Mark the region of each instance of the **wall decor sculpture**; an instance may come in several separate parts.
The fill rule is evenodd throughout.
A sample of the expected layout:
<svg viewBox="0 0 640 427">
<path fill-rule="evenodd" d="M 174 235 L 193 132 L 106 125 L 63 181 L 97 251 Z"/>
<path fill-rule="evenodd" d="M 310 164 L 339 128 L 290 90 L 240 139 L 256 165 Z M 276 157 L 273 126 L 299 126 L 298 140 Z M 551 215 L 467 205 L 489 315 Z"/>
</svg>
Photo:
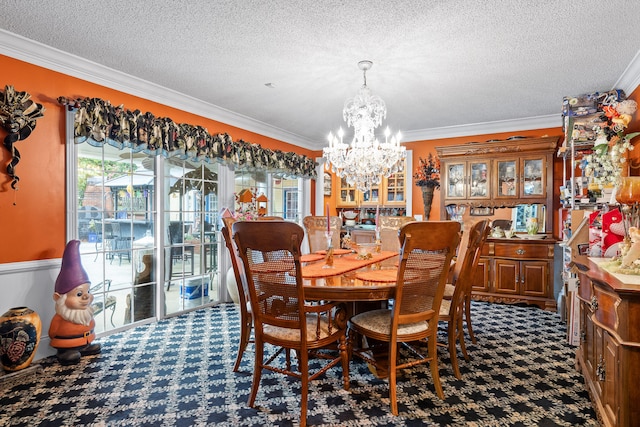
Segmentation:
<svg viewBox="0 0 640 427">
<path fill-rule="evenodd" d="M 24 140 L 30 136 L 36 125 L 36 120 L 44 115 L 44 107 L 30 99 L 31 95 L 24 91 L 16 92 L 13 86 L 6 85 L 4 93 L 0 91 L 0 125 L 6 130 L 8 134 L 4 139 L 4 145 L 11 155 L 11 159 L 6 168 L 8 175 L 12 179 L 11 186 L 16 191 L 19 178 L 15 173 L 15 168 L 20 160 L 20 153 L 14 145 L 18 140 Z"/>
</svg>

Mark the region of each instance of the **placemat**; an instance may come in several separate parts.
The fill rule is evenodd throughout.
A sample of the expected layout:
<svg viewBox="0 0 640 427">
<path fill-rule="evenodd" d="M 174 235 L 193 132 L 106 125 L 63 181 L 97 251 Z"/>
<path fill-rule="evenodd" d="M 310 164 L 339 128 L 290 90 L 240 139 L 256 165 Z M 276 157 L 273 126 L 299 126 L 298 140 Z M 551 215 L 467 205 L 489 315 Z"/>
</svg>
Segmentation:
<svg viewBox="0 0 640 427">
<path fill-rule="evenodd" d="M 312 262 L 324 259 L 326 257 L 322 254 L 318 254 L 315 253 L 311 254 L 304 254 L 300 256 L 300 261 L 303 262 Z"/>
<path fill-rule="evenodd" d="M 373 270 L 367 271 L 357 272 L 355 276 L 358 279 L 365 281 L 378 282 L 390 283 L 396 281 L 398 272 L 396 269 L 388 269 L 384 270 Z"/>
</svg>

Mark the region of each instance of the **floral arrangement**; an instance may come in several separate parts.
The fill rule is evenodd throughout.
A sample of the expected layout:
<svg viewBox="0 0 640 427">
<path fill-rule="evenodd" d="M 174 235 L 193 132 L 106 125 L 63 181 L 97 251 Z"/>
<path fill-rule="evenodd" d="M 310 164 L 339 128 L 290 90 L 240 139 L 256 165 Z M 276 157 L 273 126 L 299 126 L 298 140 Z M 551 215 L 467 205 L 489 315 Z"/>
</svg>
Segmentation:
<svg viewBox="0 0 640 427">
<path fill-rule="evenodd" d="M 421 157 L 419 159 L 419 164 L 414 175 L 415 183 L 418 186 L 424 186 L 439 189 L 440 185 L 440 161 L 438 157 L 429 153 L 426 160 Z"/>
<path fill-rule="evenodd" d="M 635 148 L 630 141 L 640 134 L 637 132 L 625 135 L 624 132 L 637 108 L 637 103 L 632 100 L 624 100 L 615 105 L 605 106 L 603 114 L 606 118 L 606 126 L 595 129 L 598 137 L 594 143 L 593 153 L 585 156 L 582 167 L 586 175 L 593 177 L 593 182 L 602 186 L 617 185 L 627 158 L 627 153 Z"/>
<path fill-rule="evenodd" d="M 245 191 L 238 193 L 234 193 L 235 205 L 236 203 L 237 207 L 232 214 L 233 218 L 239 221 L 252 221 L 257 220 L 259 216 L 258 213 L 256 197 L 255 195 L 256 193 L 255 189 L 249 189 L 248 192 L 250 192 L 250 201 L 246 201 L 247 197 L 242 195 L 249 194 Z"/>
</svg>

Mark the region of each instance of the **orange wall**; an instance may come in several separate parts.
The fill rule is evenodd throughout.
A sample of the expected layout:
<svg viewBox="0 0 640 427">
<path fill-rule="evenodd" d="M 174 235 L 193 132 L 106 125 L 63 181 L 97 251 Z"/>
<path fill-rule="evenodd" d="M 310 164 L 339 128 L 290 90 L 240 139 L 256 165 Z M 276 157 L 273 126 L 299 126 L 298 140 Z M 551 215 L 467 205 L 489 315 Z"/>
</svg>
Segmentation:
<svg viewBox="0 0 640 427">
<path fill-rule="evenodd" d="M 10 85 L 17 91 L 25 91 L 31 94 L 33 100 L 43 105 L 46 110 L 43 117 L 37 120 L 36 128 L 29 138 L 14 145 L 21 153 L 21 159 L 16 168 L 16 173 L 20 178 L 17 192 L 11 189 L 10 180 L 6 172 L 6 165 L 10 159 L 8 151 L 0 146 L 0 263 L 28 261 L 61 257 L 66 243 L 65 222 L 65 131 L 64 108 L 56 102 L 59 95 L 70 98 L 85 97 L 95 97 L 108 100 L 115 105 L 123 104 L 128 109 L 149 112 L 159 117 L 168 117 L 177 122 L 206 127 L 210 133 L 226 132 L 235 140 L 242 139 L 248 142 L 257 143 L 267 148 L 291 151 L 313 157 L 314 152 L 270 138 L 114 90 L 11 58 L 0 54 L 0 88 L 4 91 L 5 86 Z M 0 139 L 4 140 L 7 132 L 0 128 Z"/>
</svg>

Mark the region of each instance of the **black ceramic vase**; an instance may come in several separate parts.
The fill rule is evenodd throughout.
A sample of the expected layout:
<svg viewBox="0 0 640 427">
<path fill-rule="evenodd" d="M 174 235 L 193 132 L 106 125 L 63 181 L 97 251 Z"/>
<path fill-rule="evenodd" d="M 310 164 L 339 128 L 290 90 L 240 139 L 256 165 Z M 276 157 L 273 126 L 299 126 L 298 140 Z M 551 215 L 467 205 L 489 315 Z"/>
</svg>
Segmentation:
<svg viewBox="0 0 640 427">
<path fill-rule="evenodd" d="M 40 339 L 42 326 L 40 318 L 36 312 L 26 307 L 15 307 L 10 309 L 0 317 L 0 362 L 4 370 L 8 372 L 17 371 L 28 367 L 31 363 L 35 355 Z"/>
</svg>

